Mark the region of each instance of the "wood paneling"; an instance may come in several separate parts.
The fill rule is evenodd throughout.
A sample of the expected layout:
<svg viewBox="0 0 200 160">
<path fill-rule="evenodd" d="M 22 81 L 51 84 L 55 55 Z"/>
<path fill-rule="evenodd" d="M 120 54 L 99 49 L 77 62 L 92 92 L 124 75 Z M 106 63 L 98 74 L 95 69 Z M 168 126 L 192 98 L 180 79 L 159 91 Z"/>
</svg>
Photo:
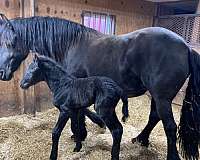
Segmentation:
<svg viewBox="0 0 200 160">
<path fill-rule="evenodd" d="M 114 0 L 116 1 L 110 0 L 62 0 L 56 1 L 52 0 L 48 0 L 48 4 L 46 0 L 37 0 L 36 3 L 36 9 L 37 7 L 36 15 L 51 16 L 60 17 L 68 19 L 76 22 L 81 23 L 81 15 L 82 11 L 86 10 L 87 11 L 93 11 L 97 12 L 108 13 L 116 16 L 116 34 L 121 34 L 131 32 L 137 29 L 143 28 L 148 26 L 152 26 L 152 21 L 154 13 L 154 7 L 155 7 L 153 3 L 144 1 L 142 0 Z"/>
<path fill-rule="evenodd" d="M 5 116 L 19 114 L 23 112 L 23 107 L 21 104 L 20 92 L 19 83 L 19 72 L 18 70 L 15 74 L 14 78 L 11 81 L 7 82 L 0 81 L 0 117 Z M 6 14 L 6 15 L 8 18 L 12 18 L 19 17 L 20 15 L 20 8 L 19 1 L 17 0 L 1 0 L 0 3 L 0 12 Z"/>
<path fill-rule="evenodd" d="M 89 11 L 93 11 L 97 12 L 108 13 L 116 16 L 116 34 L 121 34 L 130 32 L 140 28 L 151 26 L 154 12 L 154 3 L 148 2 L 141 0 L 35 0 L 35 15 L 46 16 L 52 16 L 64 18 L 80 23 L 81 23 L 81 15 L 83 10 Z M 51 100 L 51 95 L 46 85 L 42 84 L 37 85 L 31 88 L 27 91 L 22 90 L 19 86 L 19 82 L 22 77 L 24 71 L 27 66 L 31 60 L 31 57 L 28 57 L 25 63 L 22 64 L 20 68 L 15 74 L 14 78 L 9 82 L 4 82 L 0 81 L 0 117 L 24 113 L 35 113 L 37 109 L 37 111 L 42 111 L 52 106 L 50 102 Z M 0 12 L 5 14 L 9 18 L 13 18 L 21 16 L 28 17 L 33 15 L 32 5 L 33 0 L 0 0 Z M 24 1 L 24 8 L 20 8 L 20 2 Z"/>
</svg>

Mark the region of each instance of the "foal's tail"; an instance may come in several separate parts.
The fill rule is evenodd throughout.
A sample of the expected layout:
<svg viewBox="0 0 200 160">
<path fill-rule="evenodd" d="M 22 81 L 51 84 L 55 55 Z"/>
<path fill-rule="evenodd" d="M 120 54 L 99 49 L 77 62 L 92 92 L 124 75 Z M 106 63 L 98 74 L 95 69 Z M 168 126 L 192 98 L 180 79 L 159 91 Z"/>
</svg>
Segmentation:
<svg viewBox="0 0 200 160">
<path fill-rule="evenodd" d="M 122 109 L 122 115 L 123 113 L 122 120 L 123 122 L 127 122 L 125 121 L 127 120 L 129 116 L 128 105 L 128 98 L 126 94 L 125 95 L 123 91 L 121 91 L 121 99 L 123 104 Z"/>
<path fill-rule="evenodd" d="M 181 153 L 186 160 L 198 160 L 199 158 L 200 137 L 200 56 L 196 51 L 192 50 L 191 50 L 189 54 L 189 61 L 190 73 L 191 73 L 186 91 L 186 95 L 184 99 L 182 108 L 180 121 L 178 134 L 179 142 Z"/>
</svg>

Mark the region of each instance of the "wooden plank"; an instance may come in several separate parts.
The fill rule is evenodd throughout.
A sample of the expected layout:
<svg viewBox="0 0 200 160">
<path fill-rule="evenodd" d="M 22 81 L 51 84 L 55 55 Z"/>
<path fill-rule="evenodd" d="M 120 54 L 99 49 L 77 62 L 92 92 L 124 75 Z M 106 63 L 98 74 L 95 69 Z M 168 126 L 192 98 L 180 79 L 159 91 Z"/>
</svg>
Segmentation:
<svg viewBox="0 0 200 160">
<path fill-rule="evenodd" d="M 0 94 L 0 117 L 9 116 L 13 115 L 20 114 L 23 112 L 23 107 L 20 102 L 20 96 L 18 93 L 19 89 L 18 88 L 19 80 L 16 73 L 11 81 L 7 82 L 0 81 L 0 89 L 1 87 Z M 13 18 L 18 17 L 20 16 L 20 12 L 19 7 L 18 0 L 10 0 L 5 3 L 5 1 L 0 1 L 0 12 L 6 15 L 9 19 Z"/>
<path fill-rule="evenodd" d="M 109 0 L 91 0 L 86 1 L 80 0 L 64 0 L 66 1 L 60 0 L 37 0 L 35 4 L 35 6 L 37 9 L 35 14 L 39 16 L 49 16 L 60 17 L 74 21 L 80 23 L 82 22 L 81 17 L 82 11 L 91 11 L 103 13 L 108 13 L 114 15 L 116 15 L 116 34 L 121 34 L 131 32 L 137 29 L 143 28 L 145 27 L 152 26 L 155 4 L 149 2 L 138 0 L 122 0 L 124 1 L 116 0 L 117 1 Z"/>
<path fill-rule="evenodd" d="M 35 115 L 36 113 L 35 96 L 35 87 L 33 86 L 31 87 L 27 90 L 24 91 L 24 113 L 28 114 L 32 114 Z M 24 1 L 23 2 L 23 7 L 25 7 L 21 9 L 23 9 L 24 17 L 29 17 L 34 15 L 34 1 L 32 0 L 26 0 Z M 26 58 L 24 65 L 24 68 L 28 68 L 26 67 L 31 63 L 32 59 L 32 54 L 28 54 L 30 55 Z"/>
</svg>

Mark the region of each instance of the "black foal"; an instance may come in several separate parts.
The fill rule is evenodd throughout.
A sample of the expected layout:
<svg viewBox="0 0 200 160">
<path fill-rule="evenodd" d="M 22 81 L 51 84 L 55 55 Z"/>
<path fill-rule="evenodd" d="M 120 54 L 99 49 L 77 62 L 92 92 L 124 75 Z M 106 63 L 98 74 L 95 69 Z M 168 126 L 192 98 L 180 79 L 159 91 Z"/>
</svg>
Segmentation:
<svg viewBox="0 0 200 160">
<path fill-rule="evenodd" d="M 120 99 L 122 100 L 123 104 L 122 110 L 123 116 L 122 120 L 125 121 L 128 116 L 128 100 L 127 96 L 123 93 L 122 89 L 112 80 L 110 78 L 100 77 L 76 78 L 68 74 L 64 69 L 51 59 L 44 57 L 35 55 L 34 59 L 28 68 L 21 82 L 21 87 L 25 89 L 41 81 L 45 81 L 48 85 L 53 94 L 53 104 L 59 109 L 60 113 L 57 124 L 53 130 L 52 139 L 53 142 L 52 147 L 50 159 L 54 160 L 57 159 L 57 155 L 59 138 L 64 127 L 70 117 L 72 122 L 76 126 L 74 133 L 75 133 L 76 145 L 75 150 L 81 148 L 82 134 L 87 133 L 83 124 L 84 120 L 84 114 L 87 114 L 87 107 L 94 104 L 94 108 L 98 115 L 102 118 L 106 125 L 112 133 L 113 140 L 112 153 L 111 151 L 112 160 L 119 160 L 120 144 L 123 131 L 122 126 L 117 117 L 115 112 L 115 108 Z"/>
</svg>

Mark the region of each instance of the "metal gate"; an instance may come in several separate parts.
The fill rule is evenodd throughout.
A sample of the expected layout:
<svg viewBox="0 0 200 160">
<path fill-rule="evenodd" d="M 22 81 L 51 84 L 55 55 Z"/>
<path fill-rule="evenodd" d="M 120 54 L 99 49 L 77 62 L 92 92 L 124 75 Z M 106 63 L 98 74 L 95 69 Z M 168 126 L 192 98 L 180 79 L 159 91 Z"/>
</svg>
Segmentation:
<svg viewBox="0 0 200 160">
<path fill-rule="evenodd" d="M 193 14 L 189 15 L 181 15 L 163 16 L 155 18 L 154 22 L 154 26 L 157 26 L 166 28 L 173 31 L 181 36 L 191 45 L 196 47 L 200 47 L 200 14 Z"/>
</svg>

